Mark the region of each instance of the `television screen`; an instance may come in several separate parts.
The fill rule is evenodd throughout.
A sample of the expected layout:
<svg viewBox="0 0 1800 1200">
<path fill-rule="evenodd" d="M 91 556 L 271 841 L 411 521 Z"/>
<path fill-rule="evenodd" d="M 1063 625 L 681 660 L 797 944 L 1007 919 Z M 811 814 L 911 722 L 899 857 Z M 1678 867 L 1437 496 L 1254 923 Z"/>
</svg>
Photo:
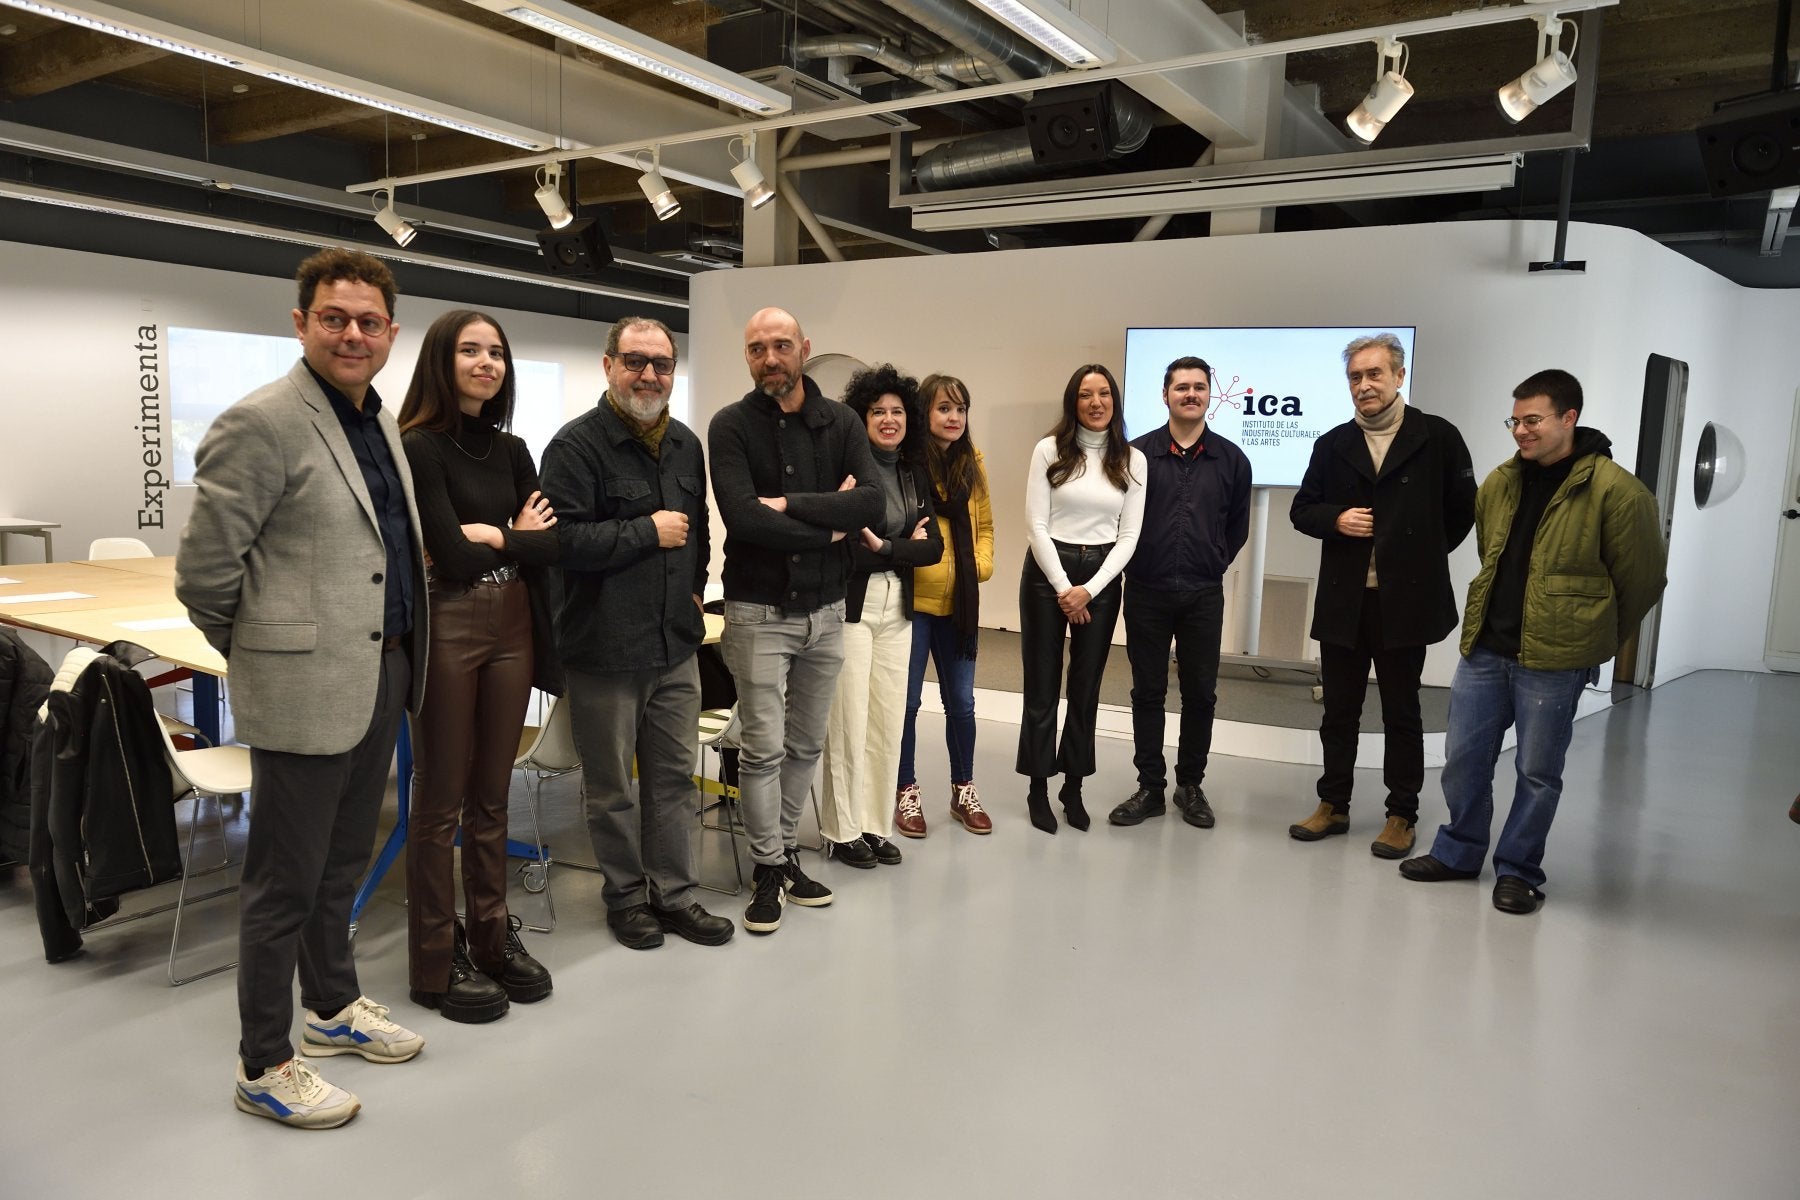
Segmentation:
<svg viewBox="0 0 1800 1200">
<path fill-rule="evenodd" d="M 1254 485 L 1292 487 L 1300 484 L 1317 436 L 1354 416 L 1341 352 L 1356 337 L 1383 332 L 1395 333 L 1405 348 L 1407 374 L 1401 391 L 1410 397 L 1414 384 L 1414 328 L 1406 326 L 1359 327 L 1223 328 L 1128 328 L 1123 389 L 1125 422 L 1130 436 L 1136 437 L 1167 422 L 1167 411 L 1161 399 L 1163 374 L 1170 361 L 1189 355 L 1203 359 L 1213 367 L 1209 425 L 1240 446 L 1251 460 Z"/>
</svg>

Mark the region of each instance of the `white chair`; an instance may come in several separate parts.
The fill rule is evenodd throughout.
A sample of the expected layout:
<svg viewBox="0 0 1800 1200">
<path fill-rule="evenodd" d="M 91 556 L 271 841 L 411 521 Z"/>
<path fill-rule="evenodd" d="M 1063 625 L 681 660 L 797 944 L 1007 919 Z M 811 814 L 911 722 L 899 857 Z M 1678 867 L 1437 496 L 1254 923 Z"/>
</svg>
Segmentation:
<svg viewBox="0 0 1800 1200">
<path fill-rule="evenodd" d="M 539 728 L 530 742 L 515 759 L 513 769 L 524 772 L 533 845 L 538 850 L 538 858 L 526 861 L 519 870 L 527 891 L 544 893 L 548 915 L 548 926 L 524 926 L 535 932 L 551 932 L 557 922 L 549 876 L 552 861 L 540 832 L 541 791 L 544 781 L 566 775 L 580 769 L 580 757 L 573 738 L 567 703 L 562 697 L 552 697 Z M 578 869 L 598 870 L 578 863 L 564 863 Z"/>
<path fill-rule="evenodd" d="M 159 722 L 177 799 L 192 794 L 194 803 L 177 900 L 174 906 L 175 918 L 167 970 L 173 987 L 235 968 L 237 959 L 185 977 L 175 975 L 183 911 L 187 902 L 187 885 L 190 878 L 223 870 L 231 865 L 221 815 L 217 822 L 221 845 L 221 862 L 198 873 L 192 869 L 194 843 L 204 797 L 214 798 L 216 816 L 224 798 L 250 792 L 252 781 L 251 754 L 247 747 L 232 745 L 183 750 L 175 748 L 167 725 Z M 196 902 L 237 892 L 236 884 L 193 897 Z"/>
<path fill-rule="evenodd" d="M 723 779 L 723 750 L 734 746 L 739 724 L 734 707 L 704 710 L 700 714 L 697 731 L 702 771 L 694 777 L 700 797 L 700 825 L 703 830 L 728 833 L 736 886 L 730 890 L 701 882 L 697 885 L 704 889 L 730 895 L 741 894 L 744 884 L 740 846 L 743 825 L 738 806 L 739 791 L 735 784 L 727 784 Z M 714 775 L 709 776 L 704 773 L 704 756 L 710 750 L 717 764 Z M 716 819 L 708 820 L 711 813 Z"/>
<path fill-rule="evenodd" d="M 132 537 L 105 537 L 91 540 L 87 556 L 90 561 L 97 560 L 155 557 L 153 550 L 142 540 Z"/>
</svg>

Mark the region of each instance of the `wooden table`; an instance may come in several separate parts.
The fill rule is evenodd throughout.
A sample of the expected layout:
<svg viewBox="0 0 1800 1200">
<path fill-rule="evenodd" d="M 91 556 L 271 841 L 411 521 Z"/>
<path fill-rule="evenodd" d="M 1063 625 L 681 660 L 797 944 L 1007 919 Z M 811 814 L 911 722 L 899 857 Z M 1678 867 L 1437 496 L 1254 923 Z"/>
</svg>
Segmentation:
<svg viewBox="0 0 1800 1200">
<path fill-rule="evenodd" d="M 44 551 L 44 561 L 48 563 L 54 561 L 51 530 L 60 529 L 60 523 L 42 521 L 20 517 L 0 516 L 0 566 L 6 563 L 6 535 L 35 536 L 42 540 Z"/>
</svg>

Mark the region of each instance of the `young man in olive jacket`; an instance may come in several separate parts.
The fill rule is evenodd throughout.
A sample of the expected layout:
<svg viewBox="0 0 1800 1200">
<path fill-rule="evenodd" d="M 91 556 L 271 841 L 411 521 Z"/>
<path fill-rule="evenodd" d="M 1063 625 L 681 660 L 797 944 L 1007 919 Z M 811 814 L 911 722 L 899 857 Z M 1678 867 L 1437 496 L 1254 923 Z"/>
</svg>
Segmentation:
<svg viewBox="0 0 1800 1200">
<path fill-rule="evenodd" d="M 1644 485 L 1610 458 L 1610 441 L 1596 429 L 1577 426 L 1584 399 L 1579 382 L 1566 371 L 1551 369 L 1534 374 L 1515 388 L 1510 428 L 1519 452 L 1488 475 L 1476 500 L 1476 527 L 1482 567 L 1469 588 L 1458 666 L 1453 682 L 1442 784 L 1451 819 L 1440 828 L 1430 854 L 1406 860 L 1398 868 L 1407 879 L 1429 882 L 1477 878 L 1489 847 L 1495 765 L 1507 727 L 1517 725 L 1515 797 L 1493 856 L 1497 879 L 1492 902 L 1501 912 L 1531 914 L 1542 900 L 1542 858 L 1562 789 L 1562 768 L 1582 690 L 1640 623 L 1665 586 L 1666 551 L 1656 500 Z"/>
<path fill-rule="evenodd" d="M 1292 838 L 1309 842 L 1347 833 L 1362 707 L 1372 664 L 1380 692 L 1385 739 L 1383 774 L 1388 793 L 1385 824 L 1370 849 L 1378 857 L 1399 859 L 1412 849 L 1424 768 L 1419 688 L 1427 647 L 1448 635 L 1458 620 L 1447 559 L 1472 526 L 1475 489 L 1470 453 L 1453 423 L 1410 406 L 1399 392 L 1405 381 L 1404 347 L 1392 333 L 1354 339 L 1343 352 L 1355 417 L 1320 436 L 1289 514 L 1296 530 L 1323 541 L 1311 637 L 1320 643 L 1324 710 L 1320 726 L 1324 768 L 1317 785 L 1319 803 L 1311 816 L 1289 828 Z"/>
</svg>

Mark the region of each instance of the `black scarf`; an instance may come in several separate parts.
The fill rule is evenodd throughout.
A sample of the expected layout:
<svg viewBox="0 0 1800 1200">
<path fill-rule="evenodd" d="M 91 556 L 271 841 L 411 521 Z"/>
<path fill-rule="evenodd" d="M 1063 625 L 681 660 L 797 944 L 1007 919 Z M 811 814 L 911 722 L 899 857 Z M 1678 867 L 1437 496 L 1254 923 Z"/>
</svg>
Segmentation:
<svg viewBox="0 0 1800 1200">
<path fill-rule="evenodd" d="M 974 538 L 970 509 L 970 490 L 966 486 L 955 494 L 941 498 L 937 512 L 949 519 L 953 562 L 952 621 L 959 635 L 958 657 L 972 661 L 977 657 L 979 622 L 979 585 L 974 553 Z"/>
</svg>

